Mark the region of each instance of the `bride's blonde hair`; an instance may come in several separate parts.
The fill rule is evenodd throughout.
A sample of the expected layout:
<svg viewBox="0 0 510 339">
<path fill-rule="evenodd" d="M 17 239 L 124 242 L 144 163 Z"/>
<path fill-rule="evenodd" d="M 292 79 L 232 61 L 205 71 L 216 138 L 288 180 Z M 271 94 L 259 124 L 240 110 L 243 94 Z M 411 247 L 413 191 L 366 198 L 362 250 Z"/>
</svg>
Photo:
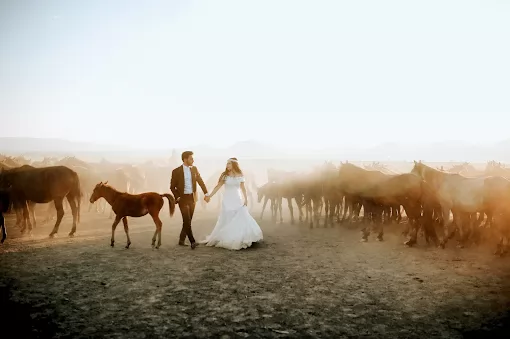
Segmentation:
<svg viewBox="0 0 510 339">
<path fill-rule="evenodd" d="M 239 166 L 238 159 L 234 157 L 227 159 L 227 164 L 229 161 L 232 165 L 232 172 L 239 173 L 237 174 L 243 175 L 243 173 Z M 228 176 L 229 171 L 226 167 L 225 170 L 220 176 L 218 182 L 225 180 L 226 176 Z"/>
</svg>

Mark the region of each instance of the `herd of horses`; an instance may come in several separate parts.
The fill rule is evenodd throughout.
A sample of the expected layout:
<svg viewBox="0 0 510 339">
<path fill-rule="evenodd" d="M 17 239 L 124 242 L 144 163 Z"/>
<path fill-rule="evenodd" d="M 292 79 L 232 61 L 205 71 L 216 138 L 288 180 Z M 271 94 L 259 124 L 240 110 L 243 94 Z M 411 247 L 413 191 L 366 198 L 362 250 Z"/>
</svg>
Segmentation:
<svg viewBox="0 0 510 339">
<path fill-rule="evenodd" d="M 502 255 L 508 251 L 510 234 L 507 222 L 510 218 L 510 180 L 510 171 L 499 163 L 489 162 L 485 171 L 476 171 L 465 164 L 454 168 L 452 172 L 428 166 L 420 161 L 414 161 L 412 170 L 408 173 L 398 173 L 382 168 L 363 168 L 347 162 L 336 166 L 329 162 L 306 173 L 297 173 L 268 170 L 268 182 L 258 189 L 258 202 L 264 201 L 261 217 L 262 218 L 267 202 L 271 201 L 272 218 L 276 221 L 279 213 L 282 222 L 282 200 L 287 199 L 291 222 L 294 223 L 294 204 L 298 207 L 300 221 L 309 222 L 310 227 L 318 226 L 324 210 L 324 226 L 334 225 L 335 221 L 339 223 L 346 221 L 354 222 L 361 221 L 364 226 L 361 241 L 367 241 L 371 232 L 376 232 L 378 241 L 383 240 L 383 225 L 402 220 L 401 210 L 403 209 L 408 219 L 407 228 L 404 232 L 408 237 L 404 244 L 411 246 L 416 245 L 418 233 L 423 233 L 427 244 L 431 242 L 444 249 L 449 240 L 457 236 L 459 247 L 464 247 L 469 243 L 478 245 L 486 233 L 493 232 L 498 238 L 496 253 Z M 363 208 L 363 218 L 360 220 L 360 213 Z M 438 230 L 443 232 L 442 236 L 437 235 Z"/>
<path fill-rule="evenodd" d="M 352 223 L 359 221 L 363 224 L 361 241 L 367 241 L 370 233 L 377 233 L 376 240 L 383 240 L 383 225 L 402 221 L 402 211 L 407 215 L 406 245 L 415 246 L 419 234 L 423 234 L 426 241 L 443 248 L 456 235 L 460 247 L 481 242 L 484 232 L 495 232 L 498 237 L 496 253 L 502 255 L 508 251 L 510 234 L 507 222 L 510 218 L 510 211 L 507 207 L 510 200 L 510 170 L 498 163 L 489 162 L 485 171 L 477 171 L 468 164 L 457 166 L 447 171 L 415 161 L 409 173 L 396 173 L 382 166 L 362 167 L 346 162 L 336 166 L 329 161 L 305 173 L 288 172 L 271 169 L 267 170 L 268 182 L 259 187 L 250 172 L 246 172 L 249 195 L 256 191 L 258 203 L 263 203 L 261 218 L 269 201 L 273 220 L 282 222 L 282 200 L 286 199 L 290 214 L 290 222 L 295 224 L 294 205 L 298 208 L 300 222 L 307 222 L 312 228 L 318 226 L 323 216 L 325 226 L 348 221 Z M 127 238 L 126 249 L 131 245 L 128 228 L 128 217 L 139 217 L 149 214 L 157 227 L 151 244 L 158 249 L 161 245 L 161 232 L 162 224 L 159 215 L 165 197 L 169 202 L 170 217 L 174 214 L 176 204 L 173 195 L 153 192 L 168 192 L 169 174 L 174 166 L 170 164 L 160 165 L 149 163 L 134 166 L 127 164 L 121 166 L 104 161 L 93 164 L 71 157 L 60 159 L 45 158 L 42 162 L 31 162 L 23 158 L 3 157 L 0 161 L 0 203 L 2 234 L 2 243 L 7 237 L 3 214 L 12 211 L 16 213 L 16 225 L 21 228 L 22 233 L 36 225 L 35 205 L 50 203 L 47 218 L 53 217 L 52 213 L 56 212 L 56 221 L 50 236 L 57 234 L 64 214 L 66 202 L 71 211 L 73 220 L 69 236 L 73 236 L 80 221 L 80 206 L 83 199 L 89 200 L 89 211 L 93 208 L 98 212 L 105 212 L 107 203 L 111 208 L 110 219 L 115 215 L 112 227 L 111 246 L 114 246 L 114 231 L 122 219 Z M 211 187 L 215 184 L 219 176 L 216 172 L 209 181 Z M 442 231 L 442 235 L 437 235 L 438 230 Z M 102 209 L 100 201 L 105 201 Z"/>
</svg>

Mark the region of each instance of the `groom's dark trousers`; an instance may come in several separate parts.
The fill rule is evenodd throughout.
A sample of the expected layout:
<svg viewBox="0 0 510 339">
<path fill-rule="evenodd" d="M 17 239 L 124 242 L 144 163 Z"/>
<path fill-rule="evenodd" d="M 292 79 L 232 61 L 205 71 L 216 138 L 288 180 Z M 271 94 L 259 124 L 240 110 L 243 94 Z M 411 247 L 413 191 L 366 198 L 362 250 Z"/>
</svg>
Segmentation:
<svg viewBox="0 0 510 339">
<path fill-rule="evenodd" d="M 179 201 L 179 207 L 181 212 L 183 223 L 179 238 L 179 243 L 184 243 L 186 236 L 187 236 L 191 244 L 195 243 L 195 240 L 193 236 L 191 225 L 195 207 L 195 203 L 193 194 L 184 194 Z"/>
</svg>

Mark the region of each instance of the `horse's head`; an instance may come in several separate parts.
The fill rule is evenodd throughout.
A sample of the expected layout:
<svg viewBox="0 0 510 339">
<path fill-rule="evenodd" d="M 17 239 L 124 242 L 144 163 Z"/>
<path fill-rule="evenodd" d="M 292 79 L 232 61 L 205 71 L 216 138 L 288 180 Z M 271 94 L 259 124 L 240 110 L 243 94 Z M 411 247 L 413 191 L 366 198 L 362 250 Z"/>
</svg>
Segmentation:
<svg viewBox="0 0 510 339">
<path fill-rule="evenodd" d="M 422 165 L 421 159 L 419 162 L 414 161 L 414 165 L 412 171 L 411 169 L 411 173 L 412 173 L 419 176 L 423 178 L 424 177 L 424 173 L 426 169 L 426 167 L 423 163 Z"/>
<path fill-rule="evenodd" d="M 2 167 L 0 167 L 0 188 L 2 189 L 6 189 L 12 186 L 12 170 L 6 169 L 5 169 Z"/>
<path fill-rule="evenodd" d="M 257 202 L 260 203 L 265 195 L 265 189 L 267 184 L 257 188 Z"/>
<path fill-rule="evenodd" d="M 96 185 L 90 197 L 90 203 L 94 203 L 95 202 L 100 198 L 104 197 L 105 188 L 108 186 L 106 186 L 108 182 L 107 180 L 105 183 L 101 182 Z"/>
</svg>

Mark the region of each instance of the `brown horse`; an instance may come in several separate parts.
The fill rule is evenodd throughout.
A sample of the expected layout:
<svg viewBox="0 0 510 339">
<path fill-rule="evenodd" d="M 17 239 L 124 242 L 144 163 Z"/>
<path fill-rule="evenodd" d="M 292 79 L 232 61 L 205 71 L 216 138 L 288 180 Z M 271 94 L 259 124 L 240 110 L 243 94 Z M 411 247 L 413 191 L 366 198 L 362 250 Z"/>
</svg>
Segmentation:
<svg viewBox="0 0 510 339">
<path fill-rule="evenodd" d="M 7 237 L 6 226 L 5 226 L 3 213 L 6 213 L 9 207 L 10 203 L 10 192 L 1 190 L 3 191 L 0 191 L 0 226 L 2 234 L 2 239 L 1 237 L 0 243 L 4 243 L 4 242 Z"/>
<path fill-rule="evenodd" d="M 351 212 L 358 212 L 353 215 L 349 215 L 349 219 L 353 219 L 358 217 L 360 208 L 356 210 L 355 205 L 362 204 L 364 209 L 364 220 L 368 218 L 367 204 L 360 198 L 361 193 L 372 187 L 378 183 L 390 178 L 393 176 L 377 171 L 369 171 L 347 162 L 345 163 L 341 163 L 339 170 L 339 177 L 337 183 L 338 190 L 347 198 L 348 197 L 349 203 L 352 204 L 351 208 Z M 345 206 L 344 209 L 344 215 L 343 219 L 345 219 L 345 214 L 347 206 Z M 347 199 L 346 200 L 346 205 L 347 205 Z"/>
<path fill-rule="evenodd" d="M 56 166 L 41 168 L 34 168 L 30 166 L 22 166 L 22 167 L 0 172 L 0 185 L 3 187 L 11 187 L 11 199 L 21 202 L 47 203 L 53 201 L 57 212 L 57 219 L 54 227 L 49 236 L 52 237 L 57 233 L 64 214 L 63 203 L 64 198 L 67 198 L 72 211 L 73 219 L 72 229 L 68 236 L 72 237 L 76 231 L 76 225 L 79 219 L 81 196 L 80 180 L 76 172 L 64 166 Z M 26 203 L 23 203 L 23 210 L 24 218 L 28 218 L 28 208 Z"/>
<path fill-rule="evenodd" d="M 129 248 L 131 243 L 129 235 L 128 222 L 127 217 L 141 217 L 150 214 L 156 226 L 156 230 L 152 239 L 152 247 L 158 249 L 161 245 L 161 238 L 162 222 L 159 217 L 160 211 L 164 204 L 163 197 L 167 198 L 169 202 L 169 206 L 170 216 L 172 217 L 175 211 L 175 198 L 170 194 L 161 194 L 153 192 L 142 193 L 135 195 L 119 191 L 103 182 L 101 182 L 95 186 L 89 201 L 93 203 L 100 198 L 103 198 L 110 204 L 115 215 L 115 219 L 112 225 L 112 229 L 111 246 L 114 247 L 114 235 L 116 227 L 122 219 L 127 239 L 127 243 L 126 248 Z M 156 237 L 158 235 L 158 243 L 155 247 Z"/>
</svg>

